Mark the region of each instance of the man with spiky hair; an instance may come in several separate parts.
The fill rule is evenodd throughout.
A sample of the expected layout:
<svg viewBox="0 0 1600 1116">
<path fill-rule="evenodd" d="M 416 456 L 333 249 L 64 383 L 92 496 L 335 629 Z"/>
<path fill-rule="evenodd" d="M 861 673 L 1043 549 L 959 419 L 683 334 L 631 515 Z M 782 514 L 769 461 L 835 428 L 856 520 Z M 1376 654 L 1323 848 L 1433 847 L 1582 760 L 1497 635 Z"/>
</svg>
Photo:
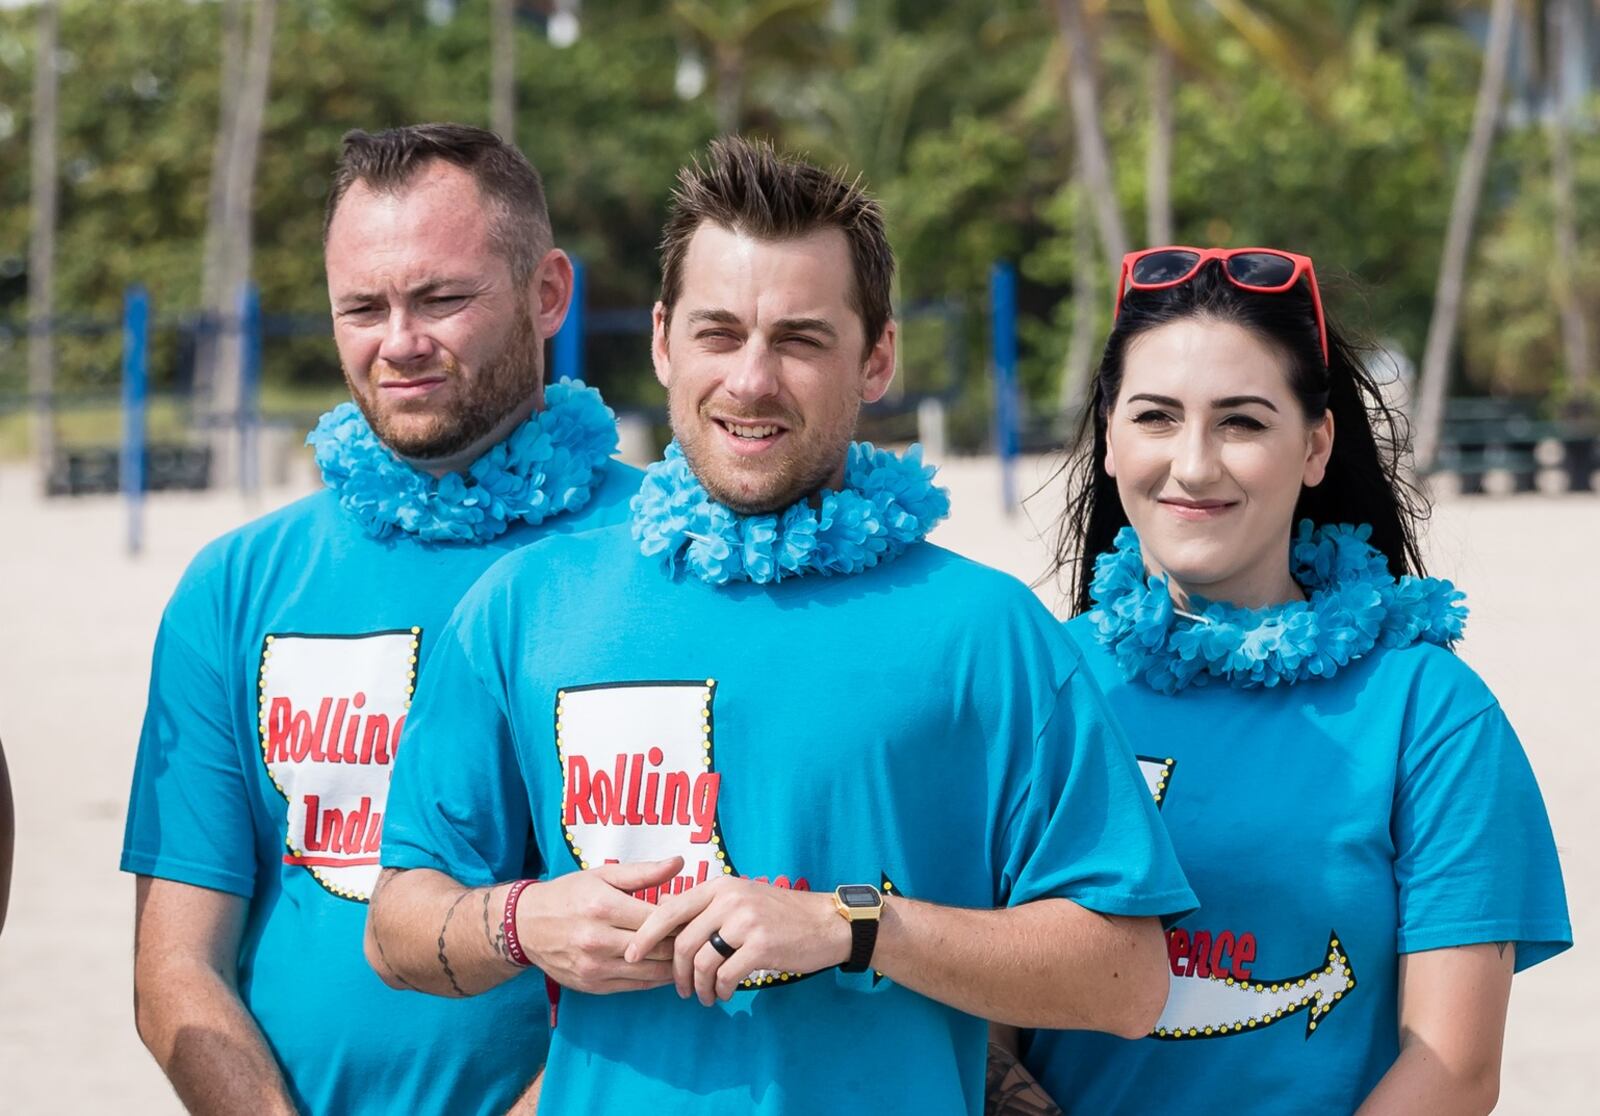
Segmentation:
<svg viewBox="0 0 1600 1116">
<path fill-rule="evenodd" d="M 1193 907 L 1137 766 L 1060 626 L 1024 585 L 924 541 L 949 504 L 915 449 L 902 457 L 852 440 L 861 404 L 881 398 L 892 377 L 896 333 L 888 302 L 893 263 L 878 206 L 852 181 L 743 139 L 723 139 L 681 176 L 666 234 L 652 351 L 677 440 L 648 472 L 627 524 L 547 542 L 499 562 L 464 599 L 439 647 L 395 777 L 382 855 L 384 879 L 369 911 L 368 958 L 390 979 L 451 996 L 529 982 L 534 964 L 561 986 L 540 1112 L 805 1113 L 857 1106 L 932 1114 L 982 1112 L 987 1019 L 1143 1035 L 1162 1008 L 1167 961 L 1158 919 Z M 582 618 L 551 644 L 528 618 L 550 613 Z M 522 867 L 530 831 L 545 868 L 537 882 Z"/>
<path fill-rule="evenodd" d="M 639 473 L 614 461 L 615 420 L 596 392 L 577 382 L 544 383 L 543 345 L 564 320 L 573 287 L 571 262 L 553 243 L 539 174 L 515 148 L 477 127 L 429 124 L 347 135 L 327 205 L 323 241 L 336 348 L 353 400 L 326 414 L 309 438 L 328 488 L 214 541 L 191 564 L 162 618 L 130 803 L 121 867 L 136 875 L 135 1015 L 140 1035 L 190 1111 L 202 1113 L 504 1113 L 530 1085 L 543 1060 L 548 1024 L 544 989 L 528 982 L 464 1004 L 387 989 L 361 959 L 361 930 L 376 877 L 392 760 L 398 754 L 415 688 L 428 686 L 431 656 L 455 601 L 495 559 L 543 536 L 620 521 Z"/>
</svg>

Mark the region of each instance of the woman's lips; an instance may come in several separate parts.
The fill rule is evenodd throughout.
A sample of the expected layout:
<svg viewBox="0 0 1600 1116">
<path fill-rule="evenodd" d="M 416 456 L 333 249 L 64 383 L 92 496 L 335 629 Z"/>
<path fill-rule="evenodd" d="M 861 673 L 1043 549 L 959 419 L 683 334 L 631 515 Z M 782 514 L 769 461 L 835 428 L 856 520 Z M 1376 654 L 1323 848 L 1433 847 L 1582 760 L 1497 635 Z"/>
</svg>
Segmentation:
<svg viewBox="0 0 1600 1116">
<path fill-rule="evenodd" d="M 1222 516 L 1237 506 L 1237 502 L 1217 500 L 1184 501 L 1180 500 L 1160 500 L 1159 504 L 1177 518 L 1195 522 L 1211 520 Z"/>
</svg>

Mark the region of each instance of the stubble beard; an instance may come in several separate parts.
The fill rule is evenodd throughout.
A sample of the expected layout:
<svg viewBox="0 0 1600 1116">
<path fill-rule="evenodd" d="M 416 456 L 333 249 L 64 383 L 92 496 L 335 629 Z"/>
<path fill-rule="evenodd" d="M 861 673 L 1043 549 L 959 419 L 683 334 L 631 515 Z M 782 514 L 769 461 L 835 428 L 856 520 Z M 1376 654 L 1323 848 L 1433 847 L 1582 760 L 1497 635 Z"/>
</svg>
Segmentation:
<svg viewBox="0 0 1600 1116">
<path fill-rule="evenodd" d="M 859 410 L 859 402 L 853 411 L 821 429 L 802 424 L 789 412 L 733 413 L 723 408 L 719 414 L 757 424 L 765 420 L 780 420 L 790 433 L 785 435 L 786 443 L 759 469 L 744 470 L 723 460 L 723 455 L 709 450 L 707 443 L 721 434 L 703 406 L 690 422 L 672 421 L 674 434 L 692 471 L 713 500 L 739 515 L 769 515 L 809 498 L 828 485 L 846 458 Z"/>
<path fill-rule="evenodd" d="M 343 370 L 354 400 L 376 435 L 399 456 L 417 460 L 441 459 L 457 455 L 490 434 L 509 414 L 527 402 L 541 384 L 543 348 L 528 311 L 520 306 L 510 334 L 501 349 L 482 364 L 469 380 L 463 380 L 456 360 L 447 357 L 441 368 L 456 388 L 446 401 L 430 405 L 427 410 L 413 410 L 400 406 L 388 410 L 377 405 L 380 394 L 377 363 L 365 371 L 368 392 L 358 391 L 349 368 Z"/>
</svg>

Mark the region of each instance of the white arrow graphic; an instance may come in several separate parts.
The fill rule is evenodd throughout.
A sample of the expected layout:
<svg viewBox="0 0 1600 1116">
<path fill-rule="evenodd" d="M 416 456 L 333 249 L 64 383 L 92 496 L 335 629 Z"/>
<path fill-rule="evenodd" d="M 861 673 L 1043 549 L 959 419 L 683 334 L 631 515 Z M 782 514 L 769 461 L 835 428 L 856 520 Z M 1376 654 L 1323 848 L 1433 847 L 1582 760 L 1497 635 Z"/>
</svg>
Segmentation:
<svg viewBox="0 0 1600 1116">
<path fill-rule="evenodd" d="M 1167 1005 L 1151 1037 L 1173 1040 L 1220 1037 L 1266 1027 L 1298 1012 L 1308 1011 L 1307 1039 L 1347 992 L 1355 987 L 1356 979 L 1336 932 L 1331 932 L 1324 964 L 1301 975 L 1273 981 L 1241 980 L 1213 975 L 1204 980 L 1174 977 Z"/>
</svg>

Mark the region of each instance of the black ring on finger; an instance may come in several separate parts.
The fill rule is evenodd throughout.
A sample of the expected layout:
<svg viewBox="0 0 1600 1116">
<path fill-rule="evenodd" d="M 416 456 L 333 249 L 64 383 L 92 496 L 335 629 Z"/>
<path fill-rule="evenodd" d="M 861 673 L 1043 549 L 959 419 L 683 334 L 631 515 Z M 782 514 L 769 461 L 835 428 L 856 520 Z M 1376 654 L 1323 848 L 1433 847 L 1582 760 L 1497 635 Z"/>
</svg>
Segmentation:
<svg viewBox="0 0 1600 1116">
<path fill-rule="evenodd" d="M 725 959 L 731 958 L 737 949 L 729 943 L 721 936 L 720 931 L 714 931 L 708 940 L 709 944 Z"/>
</svg>

